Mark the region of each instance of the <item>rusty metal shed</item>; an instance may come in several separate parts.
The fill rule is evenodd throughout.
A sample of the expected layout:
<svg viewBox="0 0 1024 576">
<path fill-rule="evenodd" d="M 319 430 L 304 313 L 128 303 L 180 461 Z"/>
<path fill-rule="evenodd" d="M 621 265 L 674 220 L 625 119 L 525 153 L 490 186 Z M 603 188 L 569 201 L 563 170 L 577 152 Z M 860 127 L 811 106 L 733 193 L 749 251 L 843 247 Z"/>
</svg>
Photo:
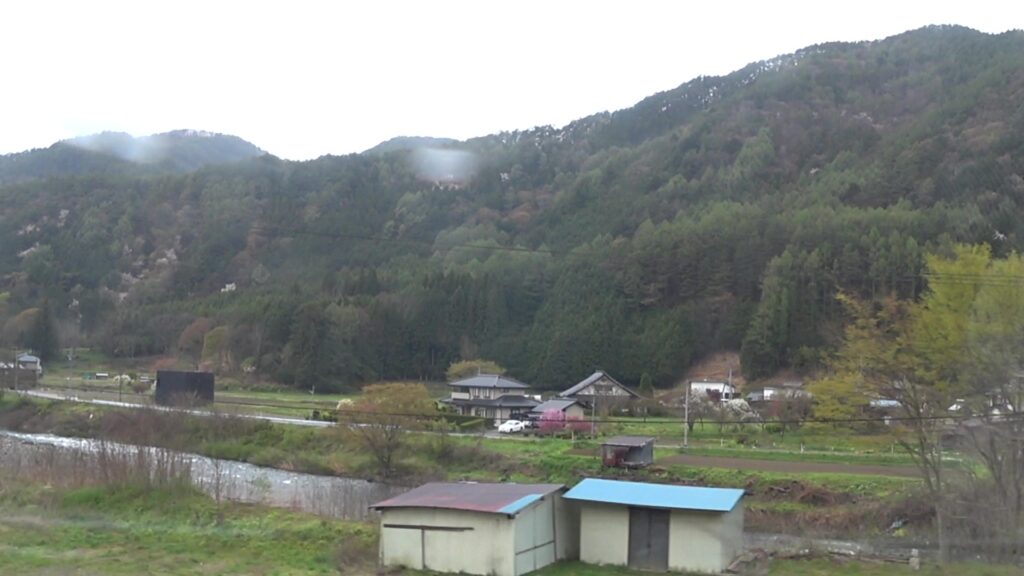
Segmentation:
<svg viewBox="0 0 1024 576">
<path fill-rule="evenodd" d="M 654 438 L 638 436 L 616 436 L 602 442 L 601 451 L 603 465 L 611 467 L 644 467 L 653 463 L 654 455 Z"/>
<path fill-rule="evenodd" d="M 499 576 L 520 576 L 562 559 L 577 557 L 579 536 L 578 520 L 571 507 L 561 496 L 565 489 L 559 484 L 430 483 L 371 506 L 381 514 L 380 561 L 383 567 L 404 567 L 417 570 Z"/>
</svg>

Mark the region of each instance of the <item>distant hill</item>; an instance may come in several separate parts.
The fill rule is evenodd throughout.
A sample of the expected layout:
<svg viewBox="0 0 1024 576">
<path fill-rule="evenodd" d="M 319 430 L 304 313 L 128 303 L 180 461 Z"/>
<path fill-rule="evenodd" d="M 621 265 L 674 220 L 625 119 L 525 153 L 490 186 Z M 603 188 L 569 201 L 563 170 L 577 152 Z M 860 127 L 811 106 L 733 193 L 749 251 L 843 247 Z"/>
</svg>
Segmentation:
<svg viewBox="0 0 1024 576">
<path fill-rule="evenodd" d="M 164 171 L 184 172 L 208 165 L 237 162 L 265 154 L 261 149 L 239 137 L 193 130 L 179 130 L 170 132 L 140 137 L 118 132 L 108 132 L 61 141 L 47 148 L 0 156 L 0 184 L 50 177 L 127 172 L 142 174 Z"/>
<path fill-rule="evenodd" d="M 366 155 L 372 155 L 405 150 L 411 150 L 421 148 L 444 147 L 459 143 L 455 139 L 418 136 L 404 136 L 392 138 L 379 144 L 363 152 Z"/>
<path fill-rule="evenodd" d="M 591 115 L 565 125 L 491 134 L 465 140 L 397 137 L 362 153 L 292 163 L 269 156 L 234 138 L 175 132 L 144 139 L 109 134 L 0 158 L 0 179 L 22 182 L 0 187 L 0 323 L 48 301 L 65 334 L 115 355 L 186 354 L 223 372 L 254 375 L 317 390 L 350 388 L 367 381 L 441 378 L 452 359 L 480 357 L 496 361 L 519 379 L 550 389 L 563 389 L 599 368 L 634 386 L 646 374 L 660 388 L 680 381 L 701 358 L 720 350 L 740 351 L 742 376 L 751 381 L 792 370 L 809 372 L 833 350 L 848 318 L 834 296 L 840 291 L 866 299 L 915 298 L 924 288 L 923 257 L 961 242 L 989 244 L 996 255 L 1024 249 L 1024 33 L 985 34 L 959 27 L 937 25 L 870 42 L 823 44 L 751 64 L 726 76 L 695 78 L 623 110 Z"/>
</svg>

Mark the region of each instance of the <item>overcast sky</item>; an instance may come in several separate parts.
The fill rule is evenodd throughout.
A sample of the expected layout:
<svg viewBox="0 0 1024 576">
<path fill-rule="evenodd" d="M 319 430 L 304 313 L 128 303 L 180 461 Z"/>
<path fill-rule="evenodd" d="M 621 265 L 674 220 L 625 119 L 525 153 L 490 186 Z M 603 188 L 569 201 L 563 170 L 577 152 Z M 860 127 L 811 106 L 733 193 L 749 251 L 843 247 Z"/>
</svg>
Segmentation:
<svg viewBox="0 0 1024 576">
<path fill-rule="evenodd" d="M 299 159 L 361 151 L 396 135 L 424 135 L 462 138 L 547 124 L 559 126 L 588 114 L 627 107 L 646 96 L 676 86 L 699 75 L 717 75 L 818 42 L 878 39 L 929 24 L 958 24 L 993 33 L 1024 27 L 1024 3 L 1014 0 L 799 2 L 665 1 L 582 2 L 529 0 L 312 2 L 142 1 L 137 2 L 5 0 L 0 6 L 0 154 L 45 146 L 64 138 L 112 129 L 140 135 L 185 128 L 236 134 L 283 158 Z"/>
</svg>

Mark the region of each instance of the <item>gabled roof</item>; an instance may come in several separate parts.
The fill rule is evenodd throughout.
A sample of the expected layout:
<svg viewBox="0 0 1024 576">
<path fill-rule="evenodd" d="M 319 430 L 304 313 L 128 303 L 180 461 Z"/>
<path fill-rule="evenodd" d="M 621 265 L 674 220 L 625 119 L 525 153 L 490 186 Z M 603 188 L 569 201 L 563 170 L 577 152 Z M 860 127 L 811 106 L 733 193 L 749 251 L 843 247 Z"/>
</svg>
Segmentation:
<svg viewBox="0 0 1024 576">
<path fill-rule="evenodd" d="M 456 387 L 479 388 L 493 388 L 526 389 L 530 387 L 528 385 L 508 377 L 491 374 L 480 374 L 449 383 L 449 386 Z"/>
<path fill-rule="evenodd" d="M 556 410 L 563 411 L 570 407 L 580 403 L 576 400 L 570 398 L 566 399 L 559 398 L 557 399 L 551 399 L 544 402 L 533 408 L 533 412 L 542 413 L 551 410 Z"/>
<path fill-rule="evenodd" d="M 532 408 L 538 405 L 540 402 L 528 396 L 520 395 L 505 394 L 497 398 L 489 399 L 485 398 L 465 399 L 449 399 L 448 403 L 458 406 L 490 407 L 497 408 Z"/>
<path fill-rule="evenodd" d="M 559 394 L 561 398 L 571 397 L 583 390 L 603 377 L 606 378 L 616 385 L 624 390 L 630 395 L 634 397 L 640 397 L 637 393 L 625 386 L 603 371 L 597 371 L 592 374 L 580 382 Z"/>
<path fill-rule="evenodd" d="M 494 513 L 514 515 L 534 502 L 565 487 L 561 484 L 472 483 L 428 483 L 395 497 L 372 505 L 372 509 L 407 508 L 432 508 Z"/>
<path fill-rule="evenodd" d="M 616 436 L 603 441 L 601 445 L 629 447 L 641 447 L 656 440 L 652 437 L 636 436 Z"/>
<path fill-rule="evenodd" d="M 743 496 L 745 490 L 684 486 L 621 481 L 588 478 L 582 481 L 565 494 L 564 498 L 576 500 L 656 508 L 724 512 L 732 510 Z"/>
</svg>

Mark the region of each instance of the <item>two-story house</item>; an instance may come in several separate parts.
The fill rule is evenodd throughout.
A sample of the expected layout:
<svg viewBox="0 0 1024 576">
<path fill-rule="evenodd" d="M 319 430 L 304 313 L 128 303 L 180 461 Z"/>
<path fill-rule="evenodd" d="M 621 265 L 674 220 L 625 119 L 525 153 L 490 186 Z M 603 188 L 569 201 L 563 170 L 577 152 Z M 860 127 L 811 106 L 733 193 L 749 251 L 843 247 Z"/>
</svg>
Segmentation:
<svg viewBox="0 0 1024 576">
<path fill-rule="evenodd" d="M 603 414 L 611 413 L 626 407 L 630 402 L 640 398 L 636 392 L 625 386 L 603 371 L 597 371 L 583 380 L 559 394 L 559 399 L 574 400 L 580 403 L 585 410 Z"/>
<path fill-rule="evenodd" d="M 491 374 L 480 374 L 449 383 L 451 394 L 445 402 L 462 414 L 492 419 L 497 423 L 508 419 L 525 415 L 541 402 L 525 394 L 529 389 L 528 385 L 508 377 Z"/>
</svg>

